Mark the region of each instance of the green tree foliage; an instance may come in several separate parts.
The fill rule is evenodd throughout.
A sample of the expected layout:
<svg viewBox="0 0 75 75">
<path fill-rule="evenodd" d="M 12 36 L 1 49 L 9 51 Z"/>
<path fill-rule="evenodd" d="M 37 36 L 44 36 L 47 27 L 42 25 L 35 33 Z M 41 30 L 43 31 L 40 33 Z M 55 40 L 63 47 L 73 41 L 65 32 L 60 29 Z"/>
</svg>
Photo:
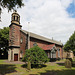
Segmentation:
<svg viewBox="0 0 75 75">
<path fill-rule="evenodd" d="M 14 7 L 20 8 L 25 5 L 23 4 L 22 0 L 0 0 L 0 8 L 7 8 L 9 10 L 14 9 Z"/>
<path fill-rule="evenodd" d="M 8 49 L 8 45 L 9 35 L 9 27 L 5 27 L 2 29 L 0 29 L 0 53 L 1 53 L 3 53 L 1 52 L 6 53 Z M 0 54 L 0 55 L 1 55 L 2 54 Z"/>
<path fill-rule="evenodd" d="M 43 50 L 37 46 L 33 46 L 35 47 L 28 49 L 30 50 L 27 49 L 25 53 L 25 55 L 23 59 L 23 61 L 27 62 L 30 61 L 32 63 L 30 64 L 35 64 L 44 63 L 48 62 L 48 58 L 44 50 Z"/>
<path fill-rule="evenodd" d="M 75 55 L 75 31 L 69 39 L 64 46 L 64 50 L 67 51 L 72 50 L 74 53 Z"/>
</svg>

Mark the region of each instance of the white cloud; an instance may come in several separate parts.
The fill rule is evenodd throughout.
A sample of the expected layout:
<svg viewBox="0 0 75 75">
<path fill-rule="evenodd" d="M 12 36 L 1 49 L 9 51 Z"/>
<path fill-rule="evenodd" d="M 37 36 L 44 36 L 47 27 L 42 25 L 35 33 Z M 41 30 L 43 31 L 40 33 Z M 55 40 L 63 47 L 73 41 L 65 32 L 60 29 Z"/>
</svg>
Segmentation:
<svg viewBox="0 0 75 75">
<path fill-rule="evenodd" d="M 70 18 L 69 15 L 65 9 L 69 6 L 72 1 L 73 0 L 29 0 L 27 1 L 28 2 L 24 1 L 26 6 L 21 9 L 18 9 L 18 13 L 20 14 L 21 18 L 21 25 L 23 26 L 22 28 L 26 30 L 28 29 L 28 25 L 27 23 L 29 20 L 30 24 L 30 31 L 36 33 L 40 35 L 46 36 L 46 37 L 50 38 L 54 37 L 54 39 L 59 41 L 61 40 L 64 44 L 73 32 L 74 32 L 75 18 Z M 10 12 L 9 14 L 5 13 L 8 11 L 6 10 L 3 11 L 2 20 L 3 20 L 1 24 L 0 22 L 0 26 L 1 28 L 5 26 L 9 26 L 11 17 Z"/>
<path fill-rule="evenodd" d="M 1 20 L 3 22 L 0 22 L 0 28 L 6 27 L 10 25 L 11 21 L 10 23 L 11 19 L 11 12 L 8 13 L 8 10 L 4 9 L 2 9 Z"/>
<path fill-rule="evenodd" d="M 60 0 L 63 7 L 66 8 L 75 0 Z"/>
</svg>

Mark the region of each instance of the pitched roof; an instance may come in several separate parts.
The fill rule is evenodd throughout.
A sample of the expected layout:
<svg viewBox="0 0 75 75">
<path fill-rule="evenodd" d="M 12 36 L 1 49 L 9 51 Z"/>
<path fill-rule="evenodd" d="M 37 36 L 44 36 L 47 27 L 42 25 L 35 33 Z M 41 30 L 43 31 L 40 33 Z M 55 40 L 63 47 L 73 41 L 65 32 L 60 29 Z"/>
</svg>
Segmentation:
<svg viewBox="0 0 75 75">
<path fill-rule="evenodd" d="M 61 42 L 47 38 L 33 33 L 29 32 L 25 30 L 20 29 L 20 31 L 21 31 L 26 34 L 30 34 L 30 38 L 31 37 L 41 40 L 45 41 L 56 44 L 62 46 L 63 44 Z"/>
<path fill-rule="evenodd" d="M 51 50 L 55 45 L 56 44 L 51 44 L 49 45 L 45 45 L 43 48 L 43 50 Z"/>
</svg>

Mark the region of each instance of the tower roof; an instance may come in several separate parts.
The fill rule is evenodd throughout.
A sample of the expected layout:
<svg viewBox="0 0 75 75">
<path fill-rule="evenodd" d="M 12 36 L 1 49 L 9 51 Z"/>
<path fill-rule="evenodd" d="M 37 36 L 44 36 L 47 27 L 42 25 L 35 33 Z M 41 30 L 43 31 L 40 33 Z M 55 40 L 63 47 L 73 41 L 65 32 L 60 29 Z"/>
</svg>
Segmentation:
<svg viewBox="0 0 75 75">
<path fill-rule="evenodd" d="M 17 14 L 15 15 L 21 16 L 16 12 L 18 11 L 15 11 L 11 14 L 13 15 Z"/>
</svg>

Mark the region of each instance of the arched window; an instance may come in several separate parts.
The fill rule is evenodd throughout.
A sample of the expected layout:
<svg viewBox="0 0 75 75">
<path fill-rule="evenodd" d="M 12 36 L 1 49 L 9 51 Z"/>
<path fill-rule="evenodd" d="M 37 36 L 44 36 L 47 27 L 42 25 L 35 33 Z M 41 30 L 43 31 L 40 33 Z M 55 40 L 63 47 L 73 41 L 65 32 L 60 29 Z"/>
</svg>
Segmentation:
<svg viewBox="0 0 75 75">
<path fill-rule="evenodd" d="M 18 15 L 16 18 L 16 21 L 18 21 Z"/>
<path fill-rule="evenodd" d="M 18 23 L 20 21 L 20 17 L 18 17 Z"/>
<path fill-rule="evenodd" d="M 51 51 L 51 58 L 56 58 L 56 50 L 54 46 Z"/>
<path fill-rule="evenodd" d="M 38 46 L 36 42 L 32 45 L 34 46 Z"/>
<path fill-rule="evenodd" d="M 23 55 L 23 51 L 21 49 L 20 53 L 20 57 L 22 60 Z"/>
<path fill-rule="evenodd" d="M 23 38 L 22 36 L 20 42 L 22 43 L 23 42 Z"/>
<path fill-rule="evenodd" d="M 58 57 L 60 57 L 60 49 L 58 47 Z"/>
<path fill-rule="evenodd" d="M 23 51 L 21 49 L 20 53 L 23 54 Z"/>
<path fill-rule="evenodd" d="M 14 16 L 12 16 L 12 22 L 14 20 Z"/>
</svg>

